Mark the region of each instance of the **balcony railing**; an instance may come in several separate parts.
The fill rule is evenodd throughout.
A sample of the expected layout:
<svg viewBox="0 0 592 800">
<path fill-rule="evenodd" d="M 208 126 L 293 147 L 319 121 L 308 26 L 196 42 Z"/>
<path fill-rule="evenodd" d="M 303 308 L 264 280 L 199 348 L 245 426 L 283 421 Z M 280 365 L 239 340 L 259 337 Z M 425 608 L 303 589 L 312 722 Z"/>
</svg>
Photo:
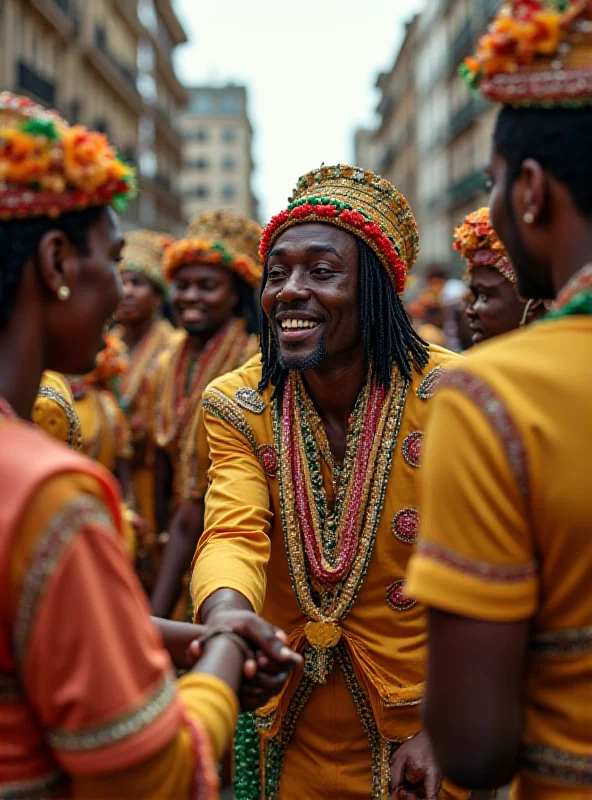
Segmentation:
<svg viewBox="0 0 592 800">
<path fill-rule="evenodd" d="M 55 108 L 56 100 L 56 88 L 55 84 L 44 78 L 28 66 L 23 61 L 19 61 L 17 78 L 19 89 L 29 93 L 33 94 L 44 103 Z"/>
<path fill-rule="evenodd" d="M 481 97 L 470 97 L 468 101 L 458 110 L 451 117 L 449 129 L 449 141 L 451 141 L 461 133 L 474 121 L 480 117 L 488 105 Z"/>
<path fill-rule="evenodd" d="M 108 45 L 107 34 L 106 29 L 101 25 L 95 25 L 94 40 L 96 46 L 109 60 L 132 87 L 137 91 L 137 72 L 129 66 L 121 63 L 112 53 Z"/>
<path fill-rule="evenodd" d="M 479 194 L 486 191 L 487 187 L 487 178 L 482 169 L 477 169 L 458 182 L 450 186 L 448 191 L 450 204 L 451 207 L 462 205 L 468 202 L 474 197 Z"/>
</svg>

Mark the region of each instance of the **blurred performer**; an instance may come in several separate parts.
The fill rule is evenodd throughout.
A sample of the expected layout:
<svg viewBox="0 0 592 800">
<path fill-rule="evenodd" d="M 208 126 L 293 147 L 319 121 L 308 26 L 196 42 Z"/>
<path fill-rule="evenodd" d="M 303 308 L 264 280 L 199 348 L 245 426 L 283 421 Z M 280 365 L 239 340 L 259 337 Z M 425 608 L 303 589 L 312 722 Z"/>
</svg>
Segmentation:
<svg viewBox="0 0 592 800">
<path fill-rule="evenodd" d="M 305 657 L 305 669 L 290 679 L 284 692 L 265 705 L 257 691 L 251 692 L 251 706 L 258 709 L 255 720 L 242 719 L 236 747 L 237 798 L 257 797 L 356 800 L 390 797 L 390 790 L 431 797 L 439 795 L 441 778 L 420 720 L 419 705 L 423 690 L 426 635 L 424 612 L 404 592 L 404 578 L 418 523 L 417 473 L 425 423 L 434 389 L 454 354 L 422 342 L 411 327 L 400 298 L 418 251 L 418 228 L 406 201 L 391 183 L 361 169 L 342 165 L 322 167 L 302 177 L 287 208 L 272 218 L 262 237 L 260 251 L 264 265 L 261 353 L 237 370 L 213 382 L 204 393 L 203 410 L 210 461 L 205 530 L 197 550 L 191 586 L 200 618 L 212 624 L 226 608 L 254 610 L 288 630 L 290 644 Z"/>
<path fill-rule="evenodd" d="M 468 59 L 466 70 L 488 99 L 504 103 L 497 121 L 489 170 L 492 183 L 490 216 L 514 266 L 519 293 L 525 298 L 556 298 L 553 312 L 541 323 L 478 347 L 442 383 L 434 403 L 421 477 L 424 506 L 418 554 L 411 565 L 408 592 L 430 606 L 430 638 L 426 721 L 444 771 L 462 784 L 472 788 L 501 786 L 515 774 L 514 798 L 545 800 L 592 797 L 592 558 L 590 479 L 592 472 L 592 160 L 592 1 L 557 2 L 517 1 L 504 8 L 480 43 L 476 59 Z"/>
<path fill-rule="evenodd" d="M 154 614 L 163 617 L 170 616 L 181 591 L 181 581 L 189 568 L 203 524 L 203 497 L 193 497 L 197 466 L 194 443 L 197 438 L 197 422 L 203 391 L 211 380 L 241 365 L 258 350 L 258 306 L 255 292 L 261 281 L 261 269 L 257 251 L 261 229 L 256 223 L 240 215 L 222 211 L 202 214 L 191 223 L 186 237 L 166 249 L 164 260 L 164 274 L 171 287 L 170 297 L 174 312 L 185 333 L 175 347 L 164 354 L 152 378 L 150 391 L 154 406 L 154 437 L 157 448 L 156 461 L 156 507 L 159 532 L 168 531 L 168 540 L 152 599 Z"/>
<path fill-rule="evenodd" d="M 62 442 L 75 451 L 82 451 L 83 445 L 80 421 L 74 405 L 74 398 L 69 384 L 66 378 L 58 373 L 47 370 L 43 375 L 42 381 L 32 412 L 31 418 L 34 423 L 55 439 Z"/>
<path fill-rule="evenodd" d="M 491 225 L 488 208 L 482 208 L 467 216 L 463 224 L 455 230 L 454 247 L 466 261 L 472 298 L 466 310 L 472 335 L 472 343 L 476 344 L 523 326 L 543 316 L 547 311 L 543 299 L 529 300 L 521 298 L 516 287 L 516 275 L 506 250 Z"/>
<path fill-rule="evenodd" d="M 151 530 L 155 530 L 154 499 L 155 484 L 154 479 L 155 452 L 150 429 L 151 424 L 148 397 L 148 387 L 159 358 L 181 335 L 160 313 L 168 289 L 162 273 L 161 264 L 165 246 L 173 242 L 171 237 L 145 230 L 127 232 L 120 268 L 124 290 L 124 298 L 117 312 L 117 318 L 120 324 L 114 331 L 127 345 L 129 356 L 129 366 L 115 384 L 120 405 L 128 419 L 131 435 L 133 482 L 137 510 Z"/>
<path fill-rule="evenodd" d="M 202 632 L 191 626 L 162 626 L 171 649 L 175 630 L 178 663 L 188 667 L 187 647 L 198 634 L 203 658 L 177 685 L 171 678 L 171 663 L 123 550 L 117 487 L 106 469 L 53 440 L 29 422 L 44 370 L 83 374 L 91 370 L 103 340 L 103 328 L 122 298 L 116 272 L 123 240 L 112 204 L 122 210 L 133 191 L 134 171 L 119 160 L 103 135 L 67 125 L 58 115 L 15 95 L 0 94 L 0 558 L 0 796 L 4 798 L 120 798 L 149 800 L 217 797 L 215 766 L 229 739 L 237 713 L 236 694 L 243 672 L 256 667 L 250 647 L 263 647 L 283 671 L 298 663 L 268 625 L 254 616 L 228 616 L 223 627 Z"/>
</svg>

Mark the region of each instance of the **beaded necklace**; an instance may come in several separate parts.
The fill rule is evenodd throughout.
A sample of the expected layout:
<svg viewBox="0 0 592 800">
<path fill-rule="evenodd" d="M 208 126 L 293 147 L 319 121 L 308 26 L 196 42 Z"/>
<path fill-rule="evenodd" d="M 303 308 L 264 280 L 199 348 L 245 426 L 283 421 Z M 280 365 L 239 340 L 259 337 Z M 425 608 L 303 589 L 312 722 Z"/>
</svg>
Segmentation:
<svg viewBox="0 0 592 800">
<path fill-rule="evenodd" d="M 119 394 L 119 405 L 127 413 L 131 410 L 138 393 L 152 365 L 169 342 L 172 330 L 170 325 L 165 320 L 157 320 L 136 346 L 129 351 L 129 371 L 119 378 L 119 385 L 121 390 Z"/>
<path fill-rule="evenodd" d="M 247 337 L 244 320 L 240 318 L 233 318 L 214 336 L 208 342 L 200 353 L 195 354 L 188 339 L 181 345 L 173 356 L 173 363 L 166 373 L 160 401 L 157 406 L 155 418 L 155 440 L 158 447 L 166 449 L 176 446 L 205 388 L 213 379 L 235 367 L 239 353 L 244 349 Z"/>
<path fill-rule="evenodd" d="M 592 264 L 588 264 L 578 271 L 560 292 L 551 311 L 543 320 L 552 320 L 574 315 L 592 315 Z"/>
<path fill-rule="evenodd" d="M 316 681 L 324 681 L 333 664 L 334 650 L 341 637 L 340 622 L 352 607 L 362 585 L 372 552 L 383 505 L 407 389 L 407 384 L 395 370 L 388 393 L 369 380 L 360 394 L 349 423 L 345 458 L 337 481 L 334 508 L 329 511 L 320 464 L 321 448 L 310 421 L 316 413 L 298 373 L 290 373 L 284 389 L 282 403 L 274 402 L 273 420 L 279 463 L 280 503 L 286 549 L 293 587 L 300 607 L 309 620 L 305 628 L 308 644 L 305 650 L 306 672 Z"/>
</svg>

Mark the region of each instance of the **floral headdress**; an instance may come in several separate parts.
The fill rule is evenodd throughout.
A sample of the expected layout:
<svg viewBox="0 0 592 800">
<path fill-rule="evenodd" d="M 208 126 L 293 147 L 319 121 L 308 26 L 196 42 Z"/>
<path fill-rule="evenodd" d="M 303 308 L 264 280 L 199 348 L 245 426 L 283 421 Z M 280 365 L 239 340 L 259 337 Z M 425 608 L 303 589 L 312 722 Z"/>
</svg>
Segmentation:
<svg viewBox="0 0 592 800">
<path fill-rule="evenodd" d="M 479 40 L 476 55 L 466 59 L 461 69 L 469 85 L 479 89 L 487 99 L 509 105 L 543 107 L 578 107 L 592 104 L 592 0 L 508 0 L 492 23 L 487 33 Z"/>
<path fill-rule="evenodd" d="M 174 241 L 172 236 L 147 230 L 137 230 L 125 234 L 125 244 L 122 254 L 122 259 L 119 265 L 120 272 L 131 271 L 142 275 L 147 278 L 160 293 L 166 296 L 168 287 L 163 275 L 161 265 L 164 252 Z"/>
<path fill-rule="evenodd" d="M 224 211 L 212 211 L 198 216 L 189 225 L 186 238 L 179 240 L 166 249 L 163 261 L 163 271 L 165 279 L 169 282 L 173 281 L 174 274 L 180 267 L 195 263 L 223 265 L 238 276 L 255 290 L 261 282 L 262 270 L 258 255 L 258 245 L 261 234 L 261 227 L 255 222 L 242 215 Z"/>
<path fill-rule="evenodd" d="M 498 270 L 512 284 L 516 284 L 516 277 L 510 261 L 507 252 L 493 228 L 490 221 L 489 209 L 484 207 L 468 215 L 461 226 L 455 229 L 453 248 L 458 251 L 466 262 L 469 274 L 475 266 L 490 266 Z"/>
<path fill-rule="evenodd" d="M 118 337 L 108 334 L 105 338 L 105 347 L 97 354 L 94 371 L 82 376 L 69 376 L 70 386 L 75 399 L 79 399 L 87 393 L 90 386 L 95 385 L 104 388 L 110 388 L 112 383 L 130 368 L 125 345 Z"/>
<path fill-rule="evenodd" d="M 263 233 L 260 246 L 260 258 L 265 262 L 273 243 L 282 232 L 294 225 L 309 222 L 328 223 L 345 229 L 366 242 L 380 259 L 399 294 L 404 291 L 407 272 L 415 262 L 419 249 L 419 237 L 416 222 L 405 198 L 390 182 L 371 172 L 357 167 L 337 165 L 316 169 L 300 178 L 287 208 L 272 218 Z"/>
<path fill-rule="evenodd" d="M 6 220 L 41 216 L 56 217 L 65 212 L 79 211 L 92 206 L 112 206 L 119 212 L 125 211 L 128 200 L 135 195 L 135 171 L 118 158 L 104 134 L 89 131 L 82 126 L 71 126 L 56 113 L 33 103 L 26 98 L 4 92 L 0 94 L 0 219 Z"/>
</svg>

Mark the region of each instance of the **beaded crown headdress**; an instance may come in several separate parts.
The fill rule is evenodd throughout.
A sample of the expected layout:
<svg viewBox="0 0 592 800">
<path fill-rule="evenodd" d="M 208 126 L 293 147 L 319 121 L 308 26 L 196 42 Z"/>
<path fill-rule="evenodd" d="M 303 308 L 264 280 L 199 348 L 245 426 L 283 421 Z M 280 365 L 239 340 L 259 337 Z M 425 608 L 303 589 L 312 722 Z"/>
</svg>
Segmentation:
<svg viewBox="0 0 592 800">
<path fill-rule="evenodd" d="M 516 284 L 516 277 L 506 250 L 492 226 L 490 220 L 489 208 L 484 207 L 468 215 L 461 226 L 455 228 L 453 248 L 458 251 L 467 264 L 467 270 L 469 274 L 475 266 L 490 266 L 498 270 L 512 284 Z"/>
<path fill-rule="evenodd" d="M 329 223 L 345 229 L 365 241 L 376 254 L 384 266 L 398 293 L 404 292 L 406 274 L 416 261 L 419 249 L 419 236 L 416 222 L 405 198 L 390 182 L 367 170 L 345 165 L 323 166 L 301 177 L 291 197 L 287 208 L 272 218 L 263 233 L 260 246 L 261 260 L 265 262 L 273 243 L 282 232 L 294 225 L 309 222 Z"/>
<path fill-rule="evenodd" d="M 147 230 L 136 230 L 126 234 L 125 243 L 119 268 L 120 272 L 129 271 L 138 273 L 146 277 L 153 285 L 159 291 L 165 296 L 167 292 L 167 284 L 164 278 L 161 267 L 163 255 L 166 248 L 174 242 L 173 237 Z"/>
<path fill-rule="evenodd" d="M 257 251 L 262 230 L 259 224 L 240 214 L 221 210 L 217 210 L 200 214 L 192 220 L 187 229 L 186 237 L 172 244 L 164 253 L 163 270 L 166 280 L 170 282 L 173 278 L 175 272 L 182 266 L 194 263 L 221 264 L 236 274 L 255 290 L 259 285 L 263 274 Z"/>
<path fill-rule="evenodd" d="M 512 106 L 575 108 L 592 104 L 592 0 L 507 0 L 485 34 L 479 41 L 475 56 L 467 58 L 460 69 L 471 87 L 479 88 L 486 99 Z"/>
<path fill-rule="evenodd" d="M 43 216 L 56 217 L 65 212 L 82 210 L 91 206 L 112 206 L 122 213 L 129 199 L 135 195 L 135 171 L 119 159 L 104 134 L 90 131 L 79 125 L 71 126 L 54 111 L 47 110 L 26 98 L 3 91 L 0 95 L 0 220 Z"/>
</svg>

